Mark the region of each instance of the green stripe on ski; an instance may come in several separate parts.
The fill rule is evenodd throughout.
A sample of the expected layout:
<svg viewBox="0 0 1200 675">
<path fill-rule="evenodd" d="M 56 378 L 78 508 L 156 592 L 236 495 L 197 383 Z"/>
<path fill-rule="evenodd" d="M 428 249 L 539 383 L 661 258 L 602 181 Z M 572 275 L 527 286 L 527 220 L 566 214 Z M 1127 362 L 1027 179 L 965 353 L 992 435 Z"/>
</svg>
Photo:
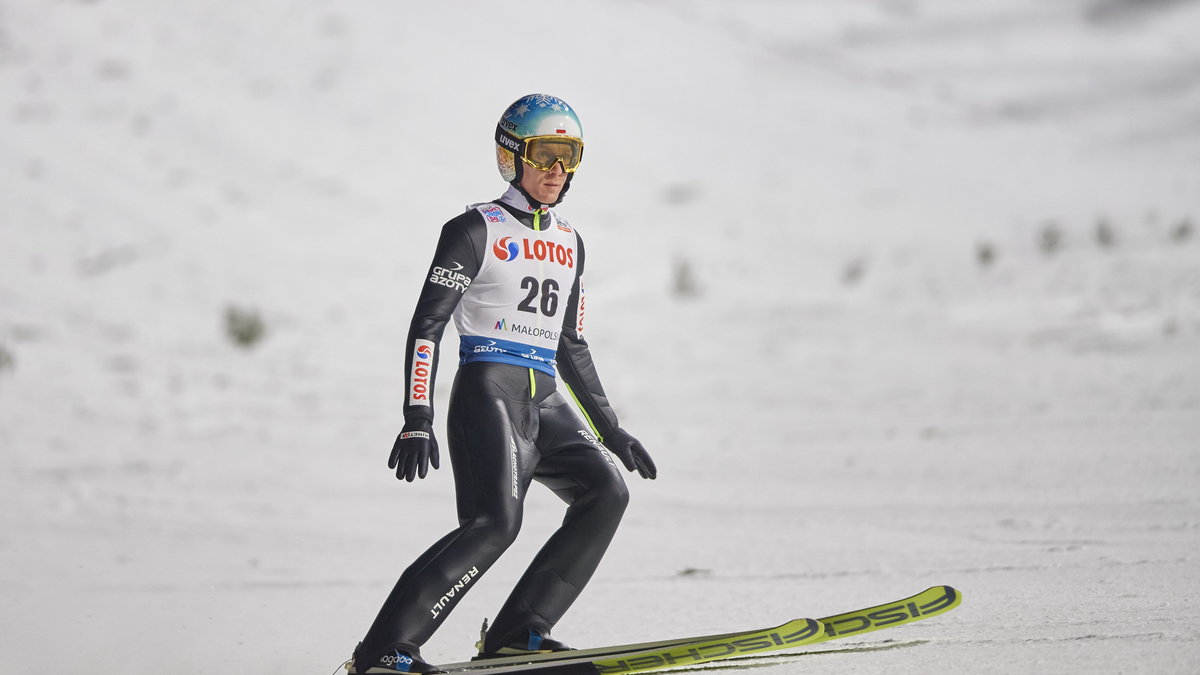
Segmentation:
<svg viewBox="0 0 1200 675">
<path fill-rule="evenodd" d="M 962 601 L 962 593 L 949 586 L 935 586 L 909 598 L 886 604 L 822 618 L 818 620 L 825 626 L 825 635 L 812 642 L 818 643 L 855 636 L 882 629 L 907 624 L 945 613 L 959 606 Z"/>
<path fill-rule="evenodd" d="M 763 652 L 793 648 L 861 635 L 878 630 L 904 625 L 942 614 L 960 606 L 962 594 L 951 586 L 935 586 L 906 599 L 822 618 L 817 620 L 801 619 L 772 630 L 746 634 L 741 637 L 725 637 L 703 642 L 691 642 L 630 655 L 592 660 L 598 674 L 645 672 L 740 657 Z M 816 634 L 801 637 L 799 626 L 822 626 Z"/>
<path fill-rule="evenodd" d="M 454 664 L 440 666 L 447 672 L 477 672 L 492 675 L 511 673 L 537 673 L 541 675 L 605 675 L 656 671 L 667 668 L 688 666 L 771 651 L 800 647 L 819 639 L 825 634 L 821 623 L 813 619 L 797 619 L 774 628 L 735 633 L 709 640 L 691 641 L 644 650 L 624 651 L 606 656 L 583 656 L 573 651 L 525 657 L 520 662 L 492 665 L 492 660 L 471 663 L 468 667 L 460 669 Z M 536 656 L 548 656 L 552 658 L 536 662 Z"/>
<path fill-rule="evenodd" d="M 578 673 L 607 673 L 640 672 L 636 670 L 603 670 L 599 667 L 591 668 L 591 664 L 610 664 L 604 667 L 619 667 L 620 661 L 630 663 L 632 659 L 648 659 L 640 670 L 652 670 L 670 667 L 666 663 L 673 653 L 685 653 L 702 645 L 708 645 L 700 656 L 714 656 L 707 661 L 753 654 L 755 651 L 739 651 L 719 648 L 727 653 L 717 656 L 718 645 L 744 641 L 780 633 L 786 626 L 807 625 L 808 619 L 799 619 L 780 627 L 594 648 L 444 664 L 440 666 L 447 672 L 477 672 L 483 675 L 533 671 L 548 675 L 554 675 L 553 666 L 563 666 L 563 672 Z M 949 586 L 935 586 L 913 596 L 888 603 L 818 619 L 815 623 L 824 626 L 811 639 L 779 645 L 773 649 L 793 648 L 862 635 L 874 631 L 915 622 L 950 611 L 962 603 L 961 593 Z M 663 662 L 652 666 L 655 656 Z M 700 663 L 704 661 L 694 660 L 686 663 Z M 681 661 L 675 665 L 688 665 Z"/>
<path fill-rule="evenodd" d="M 633 654 L 591 661 L 597 673 L 604 674 L 643 672 L 667 668 L 692 665 L 764 652 L 799 647 L 821 639 L 824 634 L 823 625 L 818 621 L 811 619 L 798 619 L 773 629 L 746 634 L 740 637 L 718 639 L 701 642 L 693 642 L 640 652 Z"/>
<path fill-rule="evenodd" d="M 448 672 L 456 672 L 496 668 L 503 665 L 524 664 L 572 659 L 601 658 L 607 656 L 640 652 L 693 643 L 741 638 L 767 629 L 757 629 L 707 635 L 686 637 L 573 650 L 558 652 L 535 653 L 527 655 L 498 657 L 481 660 L 442 664 L 438 666 Z"/>
</svg>

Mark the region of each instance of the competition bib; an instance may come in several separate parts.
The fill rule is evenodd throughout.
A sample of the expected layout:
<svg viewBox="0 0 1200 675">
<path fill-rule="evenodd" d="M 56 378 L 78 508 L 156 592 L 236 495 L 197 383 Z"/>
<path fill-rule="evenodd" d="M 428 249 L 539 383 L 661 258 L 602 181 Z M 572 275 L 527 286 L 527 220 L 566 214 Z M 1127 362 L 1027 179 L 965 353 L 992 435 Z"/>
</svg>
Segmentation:
<svg viewBox="0 0 1200 675">
<path fill-rule="evenodd" d="M 467 289 L 454 314 L 455 323 L 460 336 L 460 362 L 493 361 L 537 369 L 555 375 L 555 356 L 569 296 L 576 277 L 576 236 L 571 227 L 549 211 L 540 220 L 540 231 L 532 230 L 511 216 L 498 204 L 489 203 L 475 206 L 486 222 L 487 236 L 483 263 L 477 276 Z"/>
</svg>

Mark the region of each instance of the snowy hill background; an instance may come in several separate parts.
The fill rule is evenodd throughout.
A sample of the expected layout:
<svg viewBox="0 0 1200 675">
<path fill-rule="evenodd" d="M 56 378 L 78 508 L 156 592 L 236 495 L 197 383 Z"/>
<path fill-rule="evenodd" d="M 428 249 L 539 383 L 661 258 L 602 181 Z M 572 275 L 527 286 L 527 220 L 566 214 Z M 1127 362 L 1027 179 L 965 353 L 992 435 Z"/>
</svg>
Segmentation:
<svg viewBox="0 0 1200 675">
<path fill-rule="evenodd" d="M 583 117 L 588 157 L 562 209 L 589 243 L 589 339 L 624 424 L 652 449 L 662 477 L 652 484 L 630 477 L 634 501 L 607 561 L 555 635 L 579 645 L 713 631 L 836 612 L 949 582 L 967 598 L 955 614 L 863 641 L 856 652 L 759 663 L 768 672 L 1194 672 L 1200 664 L 1200 500 L 1200 3 L 1174 0 L 747 2 L 407 3 L 262 0 L 243 4 L 0 0 L 0 661 L 15 672 L 39 666 L 104 673 L 330 672 L 353 648 L 400 570 L 454 523 L 452 481 L 446 468 L 420 484 L 397 484 L 384 463 L 400 421 L 402 341 L 439 225 L 466 204 L 500 194 L 490 141 L 498 113 L 520 94 L 545 90 L 569 100 Z M 459 660 L 562 511 L 549 494 L 531 495 L 523 536 L 424 650 L 431 661 Z M 266 333 L 246 349 L 227 336 L 228 311 L 261 317 Z"/>
</svg>

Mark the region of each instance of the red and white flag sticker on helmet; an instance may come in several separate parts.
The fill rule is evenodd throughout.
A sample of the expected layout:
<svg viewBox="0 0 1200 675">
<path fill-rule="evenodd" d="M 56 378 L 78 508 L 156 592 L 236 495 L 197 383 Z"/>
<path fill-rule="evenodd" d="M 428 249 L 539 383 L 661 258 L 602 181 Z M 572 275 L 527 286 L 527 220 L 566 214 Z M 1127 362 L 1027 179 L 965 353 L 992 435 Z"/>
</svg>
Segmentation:
<svg viewBox="0 0 1200 675">
<path fill-rule="evenodd" d="M 409 384 L 409 394 L 408 401 L 409 405 L 430 405 L 431 382 L 433 369 L 435 344 L 431 341 L 417 338 L 414 342 L 413 356 Z"/>
</svg>

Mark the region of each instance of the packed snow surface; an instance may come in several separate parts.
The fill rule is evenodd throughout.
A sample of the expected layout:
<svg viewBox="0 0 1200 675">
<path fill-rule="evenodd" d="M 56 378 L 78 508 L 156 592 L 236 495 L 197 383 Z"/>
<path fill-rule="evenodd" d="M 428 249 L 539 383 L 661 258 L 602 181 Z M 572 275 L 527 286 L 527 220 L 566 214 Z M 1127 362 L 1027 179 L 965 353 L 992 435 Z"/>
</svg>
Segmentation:
<svg viewBox="0 0 1200 675">
<path fill-rule="evenodd" d="M 348 658 L 402 568 L 456 522 L 450 471 L 402 484 L 385 467 L 401 421 L 403 340 L 440 224 L 469 204 L 500 195 L 491 135 L 501 110 L 520 95 L 544 90 L 567 99 L 582 116 L 588 153 L 561 211 L 589 242 L 587 335 L 623 425 L 647 445 L 661 469 L 657 482 L 629 476 L 633 503 L 603 566 L 554 636 L 578 646 L 710 633 L 837 613 L 949 583 L 964 593 L 962 608 L 929 621 L 819 648 L 824 653 L 741 662 L 763 673 L 1200 672 L 1200 119 L 1200 3 L 1176 0 L 938 0 L 435 3 L 298 1 L 0 0 L 0 661 L 5 672 L 321 674 Z M 423 652 L 432 662 L 460 660 L 563 511 L 548 491 L 533 491 L 520 540 L 463 601 Z M 445 359 L 437 402 L 444 407 L 453 362 Z"/>
</svg>

